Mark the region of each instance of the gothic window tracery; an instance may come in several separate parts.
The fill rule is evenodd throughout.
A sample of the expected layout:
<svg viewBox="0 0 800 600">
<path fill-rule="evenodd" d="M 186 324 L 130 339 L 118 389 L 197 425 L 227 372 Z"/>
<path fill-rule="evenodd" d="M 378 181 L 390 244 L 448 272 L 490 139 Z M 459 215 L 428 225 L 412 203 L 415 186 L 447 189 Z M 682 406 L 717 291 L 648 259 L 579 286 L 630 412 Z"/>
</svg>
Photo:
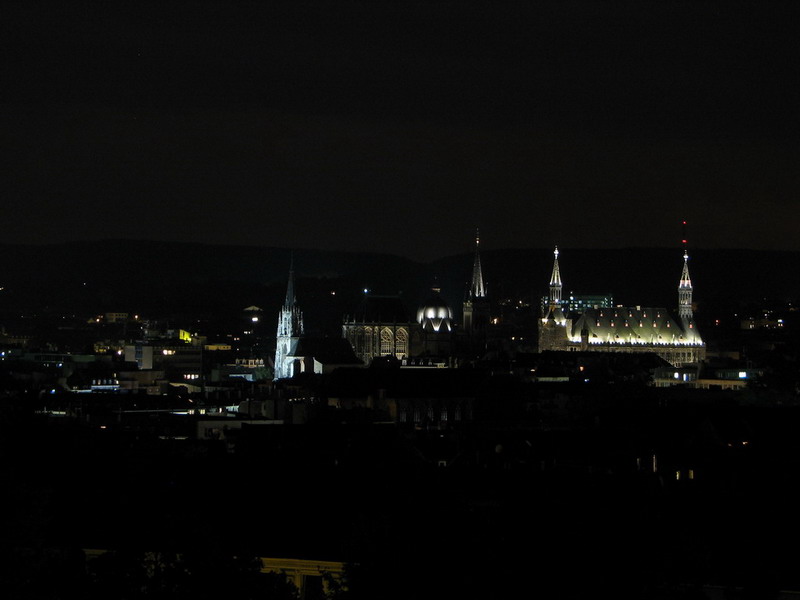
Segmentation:
<svg viewBox="0 0 800 600">
<path fill-rule="evenodd" d="M 392 331 L 388 328 L 382 328 L 380 336 L 380 356 L 392 355 L 394 354 L 393 350 L 394 350 L 393 346 L 394 338 Z"/>
<path fill-rule="evenodd" d="M 408 332 L 405 328 L 401 328 L 397 330 L 396 337 L 396 354 L 402 356 L 408 356 L 409 353 L 408 348 Z"/>
</svg>

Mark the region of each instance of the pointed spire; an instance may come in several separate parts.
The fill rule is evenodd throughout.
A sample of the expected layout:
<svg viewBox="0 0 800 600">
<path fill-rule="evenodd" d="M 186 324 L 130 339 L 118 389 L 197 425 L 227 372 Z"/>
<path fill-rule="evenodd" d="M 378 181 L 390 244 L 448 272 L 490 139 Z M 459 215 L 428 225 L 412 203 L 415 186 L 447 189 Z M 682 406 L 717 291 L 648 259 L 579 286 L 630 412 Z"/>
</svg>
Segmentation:
<svg viewBox="0 0 800 600">
<path fill-rule="evenodd" d="M 290 307 L 296 304 L 296 299 L 294 293 L 294 262 L 293 251 L 292 251 L 290 260 L 289 279 L 288 277 L 287 291 L 284 306 L 286 307 Z"/>
<path fill-rule="evenodd" d="M 471 287 L 470 293 L 473 298 L 482 298 L 486 296 L 485 286 L 482 274 L 482 269 L 479 251 L 480 238 L 478 229 L 476 229 L 475 255 Z"/>
<path fill-rule="evenodd" d="M 554 253 L 554 262 L 553 269 L 551 277 L 550 284 L 552 286 L 556 285 L 560 287 L 562 284 L 559 267 L 558 261 L 559 251 L 557 246 L 555 246 Z"/>
<path fill-rule="evenodd" d="M 561 302 L 562 284 L 558 260 L 559 252 L 557 245 L 554 250 L 554 260 L 552 273 L 550 281 L 550 305 L 551 309 L 560 306 Z"/>
<path fill-rule="evenodd" d="M 687 222 L 684 219 L 683 224 L 684 231 L 682 240 L 683 246 L 683 256 L 684 262 L 678 289 L 679 293 L 679 316 L 690 320 L 693 318 L 692 299 L 693 289 L 689 272 L 688 263 L 689 258 L 687 246 L 688 243 L 685 231 Z"/>
<path fill-rule="evenodd" d="M 293 371 L 292 363 L 289 357 L 294 348 L 294 341 L 304 334 L 303 316 L 294 294 L 294 264 L 292 252 L 285 302 L 279 314 L 276 339 L 276 350 L 274 364 L 274 379 L 278 379 L 293 376 Z"/>
<path fill-rule="evenodd" d="M 691 280 L 689 273 L 688 262 L 689 257 L 687 252 L 685 251 L 683 256 L 684 260 L 684 263 L 680 280 L 679 289 L 692 289 L 692 285 Z"/>
<path fill-rule="evenodd" d="M 294 262 L 292 253 L 285 301 L 279 317 L 278 336 L 298 336 L 303 335 L 303 316 L 296 299 L 294 288 Z"/>
</svg>

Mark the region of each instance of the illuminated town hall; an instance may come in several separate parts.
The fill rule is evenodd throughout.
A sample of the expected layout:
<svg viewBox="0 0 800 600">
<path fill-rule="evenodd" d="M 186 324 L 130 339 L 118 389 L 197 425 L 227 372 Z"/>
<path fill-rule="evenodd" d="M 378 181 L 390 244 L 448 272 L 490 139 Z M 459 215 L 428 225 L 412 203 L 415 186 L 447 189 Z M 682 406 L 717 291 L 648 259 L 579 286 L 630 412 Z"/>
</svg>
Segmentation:
<svg viewBox="0 0 800 600">
<path fill-rule="evenodd" d="M 580 311 L 571 311 L 562 299 L 562 283 L 559 262 L 559 250 L 555 248 L 548 305 L 539 323 L 539 350 L 620 352 L 635 353 L 653 352 L 676 367 L 705 360 L 706 346 L 697 329 L 693 314 L 692 297 L 693 289 L 689 273 L 688 252 L 684 250 L 684 260 L 678 288 L 678 309 L 676 315 L 664 307 L 624 306 L 593 306 Z"/>
</svg>

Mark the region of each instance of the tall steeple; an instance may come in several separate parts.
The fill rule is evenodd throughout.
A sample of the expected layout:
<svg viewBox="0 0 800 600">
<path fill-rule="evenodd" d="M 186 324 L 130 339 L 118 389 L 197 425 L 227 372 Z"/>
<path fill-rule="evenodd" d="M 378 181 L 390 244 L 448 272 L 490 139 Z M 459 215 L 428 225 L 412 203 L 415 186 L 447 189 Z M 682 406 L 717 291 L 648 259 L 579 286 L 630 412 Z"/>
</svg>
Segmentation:
<svg viewBox="0 0 800 600">
<path fill-rule="evenodd" d="M 295 341 L 304 334 L 303 316 L 296 299 L 294 291 L 294 277 L 293 256 L 292 256 L 285 300 L 284 304 L 279 314 L 277 332 L 276 349 L 274 369 L 274 378 L 278 379 L 293 376 L 291 364 L 287 357 L 291 354 Z"/>
<path fill-rule="evenodd" d="M 687 246 L 687 240 L 685 232 L 686 221 L 683 221 L 684 233 L 682 241 L 683 245 L 683 253 L 684 263 L 678 288 L 679 298 L 679 317 L 692 321 L 693 316 L 692 303 L 692 297 L 693 289 L 689 273 L 688 262 L 689 258 Z"/>
<path fill-rule="evenodd" d="M 550 309 L 553 310 L 561 305 L 562 291 L 562 283 L 560 273 L 558 260 L 559 252 L 557 245 L 554 250 L 554 261 L 552 273 L 550 281 Z"/>
<path fill-rule="evenodd" d="M 294 294 L 294 279 L 293 252 L 290 259 L 290 263 L 289 276 L 287 286 L 287 291 L 284 304 L 284 307 L 296 305 L 296 300 Z"/>
<path fill-rule="evenodd" d="M 466 292 L 463 304 L 462 321 L 463 329 L 472 336 L 484 336 L 490 320 L 490 305 L 487 298 L 485 282 L 483 278 L 481 261 L 479 252 L 480 240 L 479 232 L 476 228 L 475 247 L 475 253 L 473 265 L 472 279 Z"/>
<path fill-rule="evenodd" d="M 483 278 L 479 250 L 480 239 L 478 230 L 476 230 L 475 253 L 471 286 L 470 293 L 471 298 L 485 298 L 486 294 L 485 290 L 485 286 Z"/>
</svg>

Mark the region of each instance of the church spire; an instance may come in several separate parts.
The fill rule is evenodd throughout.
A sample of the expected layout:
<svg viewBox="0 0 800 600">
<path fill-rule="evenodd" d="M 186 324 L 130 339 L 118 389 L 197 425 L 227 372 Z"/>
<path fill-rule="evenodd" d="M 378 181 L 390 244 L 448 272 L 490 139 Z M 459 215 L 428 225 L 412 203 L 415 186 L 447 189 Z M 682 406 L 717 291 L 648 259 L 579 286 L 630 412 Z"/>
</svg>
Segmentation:
<svg viewBox="0 0 800 600">
<path fill-rule="evenodd" d="M 692 299 L 693 288 L 690 277 L 688 265 L 689 256 L 687 246 L 687 240 L 685 232 L 686 221 L 683 221 L 684 233 L 682 241 L 683 245 L 683 254 L 684 262 L 678 289 L 679 297 L 679 316 L 690 320 L 693 318 Z"/>
<path fill-rule="evenodd" d="M 483 298 L 486 296 L 484 280 L 483 281 L 482 270 L 479 251 L 479 247 L 480 241 L 479 232 L 476 228 L 475 255 L 471 287 L 470 294 L 472 298 Z"/>
<path fill-rule="evenodd" d="M 288 280 L 286 296 L 284 304 L 284 308 L 291 308 L 296 302 L 294 291 L 294 266 L 293 253 L 292 253 L 290 261 L 289 277 Z"/>
<path fill-rule="evenodd" d="M 557 245 L 554 250 L 554 261 L 552 273 L 550 281 L 550 308 L 553 309 L 560 306 L 562 293 L 562 283 L 560 273 L 558 260 L 559 252 Z"/>
<path fill-rule="evenodd" d="M 304 333 L 303 316 L 296 299 L 294 289 L 294 276 L 293 255 L 292 255 L 287 286 L 286 298 L 279 314 L 276 341 L 276 351 L 274 365 L 274 379 L 278 379 L 293 376 L 292 360 L 290 358 L 297 340 Z"/>
</svg>

